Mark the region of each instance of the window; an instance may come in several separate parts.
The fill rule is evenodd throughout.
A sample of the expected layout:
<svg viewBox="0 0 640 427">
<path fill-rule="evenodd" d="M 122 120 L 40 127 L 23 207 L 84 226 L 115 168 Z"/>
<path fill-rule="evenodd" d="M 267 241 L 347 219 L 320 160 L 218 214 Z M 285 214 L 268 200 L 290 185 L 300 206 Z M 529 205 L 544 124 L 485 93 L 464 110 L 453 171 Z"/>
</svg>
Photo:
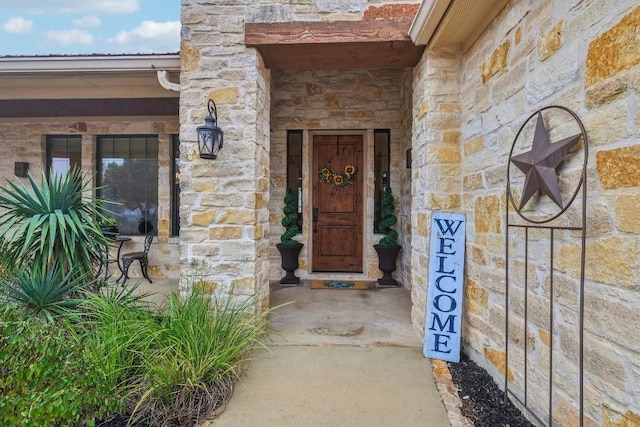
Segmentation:
<svg viewBox="0 0 640 427">
<path fill-rule="evenodd" d="M 172 165 L 171 178 L 172 184 L 171 189 L 171 236 L 178 236 L 180 227 L 180 217 L 179 213 L 180 199 L 180 142 L 178 136 L 174 135 L 172 139 Z"/>
<path fill-rule="evenodd" d="M 293 196 L 296 201 L 298 216 L 298 224 L 301 228 L 302 222 L 302 166 L 302 130 L 289 130 L 287 134 L 287 186 L 293 190 Z"/>
<path fill-rule="evenodd" d="M 386 187 L 390 186 L 390 130 L 386 129 L 378 129 L 374 131 L 374 166 L 375 184 L 374 195 L 374 233 L 380 233 L 379 226 L 381 221 L 382 201 L 383 194 Z"/>
<path fill-rule="evenodd" d="M 72 167 L 81 168 L 81 149 L 82 141 L 81 136 L 48 136 L 46 142 L 46 172 L 48 176 L 63 175 L 67 173 Z"/>
<path fill-rule="evenodd" d="M 104 199 L 114 202 L 106 205 L 118 223 L 118 228 L 120 233 L 131 235 L 145 234 L 145 230 L 151 229 L 153 233 L 157 233 L 158 205 L 158 136 L 106 136 L 97 138 L 97 182 L 100 189 L 98 195 Z"/>
</svg>

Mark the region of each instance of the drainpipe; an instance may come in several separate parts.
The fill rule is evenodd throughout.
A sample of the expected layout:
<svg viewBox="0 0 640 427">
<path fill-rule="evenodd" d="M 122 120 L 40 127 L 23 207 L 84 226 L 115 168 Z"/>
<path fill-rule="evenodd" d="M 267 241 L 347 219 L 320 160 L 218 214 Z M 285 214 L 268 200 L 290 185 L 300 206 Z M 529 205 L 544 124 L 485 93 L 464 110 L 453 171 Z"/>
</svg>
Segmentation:
<svg viewBox="0 0 640 427">
<path fill-rule="evenodd" d="M 157 77 L 159 82 L 162 87 L 168 90 L 175 92 L 180 92 L 180 85 L 175 83 L 170 82 L 168 79 L 168 71 L 164 70 L 158 70 L 157 73 Z"/>
</svg>

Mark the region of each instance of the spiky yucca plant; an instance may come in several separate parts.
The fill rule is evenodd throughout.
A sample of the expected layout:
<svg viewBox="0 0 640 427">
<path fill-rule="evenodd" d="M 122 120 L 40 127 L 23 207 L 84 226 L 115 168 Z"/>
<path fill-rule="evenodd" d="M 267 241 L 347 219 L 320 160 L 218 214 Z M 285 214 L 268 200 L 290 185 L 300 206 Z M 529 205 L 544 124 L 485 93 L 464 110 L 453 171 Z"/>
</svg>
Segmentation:
<svg viewBox="0 0 640 427">
<path fill-rule="evenodd" d="M 65 175 L 56 175 L 48 178 L 43 172 L 41 184 L 37 183 L 31 174 L 28 175 L 28 185 L 20 181 L 14 183 L 8 180 L 8 185 L 0 187 L 0 252 L 3 263 L 11 271 L 28 271 L 34 265 L 43 265 L 49 268 L 57 266 L 64 277 L 70 272 L 74 278 L 84 276 L 90 279 L 97 275 L 96 267 L 104 258 L 109 242 L 105 237 L 98 224 L 108 218 L 99 201 L 92 197 L 88 179 L 82 175 L 79 169 L 74 168 Z"/>
<path fill-rule="evenodd" d="M 72 277 L 71 271 L 63 277 L 57 265 L 49 269 L 46 265 L 35 265 L 28 271 L 22 271 L 13 276 L 6 275 L 0 279 L 0 295 L 4 296 L 8 301 L 12 301 L 25 308 L 25 311 L 41 318 L 51 321 L 57 316 L 73 314 L 77 307 L 82 303 L 82 299 L 75 298 L 76 293 L 86 287 L 85 276 Z"/>
</svg>

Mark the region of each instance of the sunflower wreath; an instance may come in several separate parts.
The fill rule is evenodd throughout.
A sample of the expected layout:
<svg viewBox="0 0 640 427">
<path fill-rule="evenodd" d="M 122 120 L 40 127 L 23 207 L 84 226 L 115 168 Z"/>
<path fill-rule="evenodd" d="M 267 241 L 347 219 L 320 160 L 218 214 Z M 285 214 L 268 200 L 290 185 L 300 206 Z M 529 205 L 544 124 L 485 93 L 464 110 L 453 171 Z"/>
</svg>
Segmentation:
<svg viewBox="0 0 640 427">
<path fill-rule="evenodd" d="M 334 171 L 328 167 L 322 167 L 319 171 L 319 176 L 321 181 L 332 186 L 339 187 L 343 187 L 352 183 L 352 179 L 356 173 L 356 169 L 354 165 L 347 164 L 344 168 L 343 173 L 338 173 Z"/>
</svg>

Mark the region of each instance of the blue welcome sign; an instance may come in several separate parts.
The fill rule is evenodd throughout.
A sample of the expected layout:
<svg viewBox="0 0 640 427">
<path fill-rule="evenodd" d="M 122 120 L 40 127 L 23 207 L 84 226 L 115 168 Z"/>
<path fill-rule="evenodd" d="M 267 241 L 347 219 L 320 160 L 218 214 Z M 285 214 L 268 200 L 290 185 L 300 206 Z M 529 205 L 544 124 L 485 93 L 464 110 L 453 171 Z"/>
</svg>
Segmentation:
<svg viewBox="0 0 640 427">
<path fill-rule="evenodd" d="M 463 300 L 463 280 L 465 241 L 465 214 L 434 212 L 432 216 L 430 243 L 429 271 L 427 305 L 423 353 L 425 357 L 439 359 L 452 362 L 460 362 L 461 321 Z"/>
</svg>

